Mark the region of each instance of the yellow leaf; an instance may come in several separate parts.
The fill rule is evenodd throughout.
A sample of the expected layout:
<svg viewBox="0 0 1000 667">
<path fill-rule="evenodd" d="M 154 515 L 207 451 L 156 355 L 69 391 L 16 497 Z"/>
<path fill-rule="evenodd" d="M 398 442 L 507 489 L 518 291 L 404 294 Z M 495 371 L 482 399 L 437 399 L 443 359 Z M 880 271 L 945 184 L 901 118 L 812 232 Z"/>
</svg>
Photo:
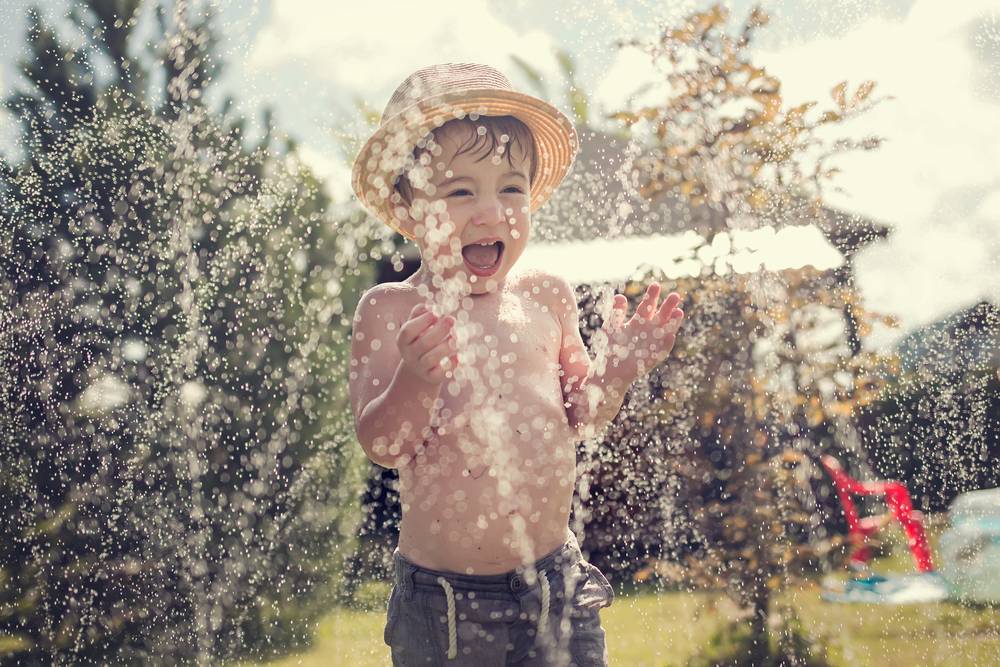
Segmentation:
<svg viewBox="0 0 1000 667">
<path fill-rule="evenodd" d="M 782 101 L 781 95 L 777 93 L 765 92 L 759 92 L 752 95 L 755 100 L 762 105 L 761 119 L 767 121 L 772 120 L 781 109 Z"/>
<path fill-rule="evenodd" d="M 799 117 L 803 116 L 806 112 L 816 105 L 816 102 L 810 101 L 797 106 L 787 111 L 787 116 L 792 117 Z"/>
<path fill-rule="evenodd" d="M 782 453 L 781 458 L 783 462 L 788 463 L 801 463 L 805 458 L 803 454 L 794 450 L 789 449 L 785 449 Z"/>
<path fill-rule="evenodd" d="M 766 26 L 771 18 L 759 7 L 755 7 L 752 11 L 750 16 L 747 21 L 747 27 L 751 28 Z"/>
<path fill-rule="evenodd" d="M 831 91 L 831 96 L 836 103 L 842 110 L 846 108 L 846 104 L 845 93 L 847 85 L 847 81 L 846 80 L 837 84 Z"/>
<path fill-rule="evenodd" d="M 34 647 L 34 644 L 27 635 L 14 635 L 2 634 L 0 637 L 0 656 L 9 656 L 19 652 L 27 651 Z"/>
<path fill-rule="evenodd" d="M 853 106 L 865 100 L 870 95 L 877 82 L 869 80 L 864 82 L 859 86 L 854 95 L 851 104 Z"/>
<path fill-rule="evenodd" d="M 751 192 L 749 198 L 749 203 L 753 209 L 762 209 L 768 204 L 769 200 L 766 190 L 762 188 L 754 188 Z"/>
<path fill-rule="evenodd" d="M 831 412 L 835 415 L 846 417 L 850 417 L 853 412 L 854 407 L 852 401 L 835 401 L 830 407 Z"/>
<path fill-rule="evenodd" d="M 686 27 L 683 29 L 677 29 L 669 31 L 667 34 L 668 39 L 680 42 L 685 44 L 691 42 L 694 38 L 694 32 L 692 27 Z"/>
<path fill-rule="evenodd" d="M 825 415 L 819 398 L 815 396 L 810 398 L 808 407 L 806 409 L 806 415 L 808 423 L 810 427 L 815 427 L 821 424 L 825 420 Z"/>
<path fill-rule="evenodd" d="M 612 120 L 616 120 L 630 126 L 634 124 L 638 121 L 638 117 L 630 112 L 622 111 L 610 115 L 608 118 Z"/>
</svg>

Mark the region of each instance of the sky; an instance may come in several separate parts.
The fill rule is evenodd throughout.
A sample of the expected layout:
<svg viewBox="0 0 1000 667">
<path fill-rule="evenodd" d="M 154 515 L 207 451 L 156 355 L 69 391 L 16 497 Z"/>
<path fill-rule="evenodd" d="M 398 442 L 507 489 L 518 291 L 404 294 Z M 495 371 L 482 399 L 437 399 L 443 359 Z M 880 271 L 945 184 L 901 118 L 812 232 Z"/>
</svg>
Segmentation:
<svg viewBox="0 0 1000 667">
<path fill-rule="evenodd" d="M 1000 45 L 1000 5 L 994 0 L 776 0 L 762 3 L 773 19 L 756 40 L 755 60 L 781 79 L 786 100 L 829 100 L 832 86 L 846 78 L 852 87 L 869 78 L 878 81 L 877 92 L 894 97 L 843 129 L 853 137 L 876 133 L 888 139 L 881 150 L 840 158 L 842 194 L 832 194 L 830 204 L 893 226 L 892 237 L 861 252 L 856 259 L 856 280 L 869 308 L 899 317 L 901 330 L 879 333 L 875 344 L 887 345 L 903 333 L 987 298 L 1000 302 Z M 298 140 L 304 157 L 327 181 L 336 198 L 349 197 L 349 160 L 367 134 L 356 105 L 381 110 L 395 86 L 416 67 L 436 62 L 471 61 L 490 63 L 508 74 L 516 87 L 528 90 L 527 82 L 510 58 L 516 55 L 541 71 L 555 103 L 565 109 L 564 84 L 554 54 L 558 48 L 571 52 L 577 67 L 577 79 L 601 110 L 617 109 L 651 74 L 646 56 L 616 46 L 617 40 L 653 35 L 657 27 L 710 4 L 696 1 L 565 0 L 533 1 L 445 0 L 354 2 L 339 0 L 221 0 L 215 3 L 226 27 L 224 47 L 228 64 L 219 89 L 236 93 L 243 111 L 253 116 L 264 104 L 275 108 L 278 125 Z M 7 91 L 18 81 L 12 64 L 23 54 L 23 18 L 29 3 L 22 0 L 1 0 L 0 15 L 0 90 Z M 0 146 L 9 151 L 17 136 L 0 116 Z M 737 0 L 726 3 L 736 20 L 745 17 L 753 3 Z M 51 2 L 46 10 L 58 15 L 60 2 Z"/>
</svg>

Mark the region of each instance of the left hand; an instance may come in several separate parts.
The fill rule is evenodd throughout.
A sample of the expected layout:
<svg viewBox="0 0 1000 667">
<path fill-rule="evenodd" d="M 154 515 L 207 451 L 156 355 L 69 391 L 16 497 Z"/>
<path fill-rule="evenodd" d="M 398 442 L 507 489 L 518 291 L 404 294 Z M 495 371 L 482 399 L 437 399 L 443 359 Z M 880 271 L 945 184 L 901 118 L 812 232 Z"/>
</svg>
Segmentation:
<svg viewBox="0 0 1000 667">
<path fill-rule="evenodd" d="M 649 286 L 631 318 L 626 321 L 629 300 L 622 294 L 615 295 L 611 316 L 606 319 L 602 328 L 609 338 L 611 363 L 634 374 L 636 378 L 643 376 L 667 357 L 674 346 L 676 335 L 684 316 L 679 306 L 681 298 L 676 292 L 672 292 L 657 306 L 661 291 L 659 283 L 653 282 Z"/>
</svg>

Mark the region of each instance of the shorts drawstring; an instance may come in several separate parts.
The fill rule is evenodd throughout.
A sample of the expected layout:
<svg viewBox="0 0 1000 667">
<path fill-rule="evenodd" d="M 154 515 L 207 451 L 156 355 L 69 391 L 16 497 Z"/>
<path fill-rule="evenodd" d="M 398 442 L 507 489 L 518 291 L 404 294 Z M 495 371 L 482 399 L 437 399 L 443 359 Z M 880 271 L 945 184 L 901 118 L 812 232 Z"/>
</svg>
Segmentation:
<svg viewBox="0 0 1000 667">
<path fill-rule="evenodd" d="M 448 645 L 447 659 L 451 660 L 457 658 L 457 634 L 455 608 L 455 602 L 453 590 L 449 582 L 443 577 L 438 577 L 437 581 L 441 586 L 445 593 L 447 604 Z"/>
<path fill-rule="evenodd" d="M 548 579 L 544 571 L 539 571 L 538 573 L 541 592 L 541 609 L 538 624 L 538 634 L 540 635 L 544 633 L 547 627 L 547 621 L 549 613 L 550 595 L 550 588 Z"/>
<path fill-rule="evenodd" d="M 457 628 L 455 599 L 453 589 L 449 582 L 443 577 L 438 576 L 437 582 L 442 588 L 445 594 L 447 606 L 448 643 L 447 660 L 457 658 Z M 538 575 L 541 597 L 541 607 L 537 627 L 537 636 L 543 635 L 547 629 L 547 624 L 550 608 L 550 584 L 545 571 L 539 571 Z"/>
</svg>

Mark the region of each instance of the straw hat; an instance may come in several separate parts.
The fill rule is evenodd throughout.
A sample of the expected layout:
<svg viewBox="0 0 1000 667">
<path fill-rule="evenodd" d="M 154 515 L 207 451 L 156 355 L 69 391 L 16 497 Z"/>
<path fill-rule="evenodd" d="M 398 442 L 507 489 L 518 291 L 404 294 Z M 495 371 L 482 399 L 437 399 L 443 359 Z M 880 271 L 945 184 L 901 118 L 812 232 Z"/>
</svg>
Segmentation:
<svg viewBox="0 0 1000 667">
<path fill-rule="evenodd" d="M 411 238 L 401 227 L 394 212 L 402 203 L 392 201 L 394 183 L 413 163 L 412 150 L 432 130 L 453 119 L 467 117 L 474 121 L 480 116 L 515 116 L 531 130 L 535 145 L 537 168 L 531 187 L 530 210 L 535 211 L 547 200 L 566 174 L 579 148 L 576 131 L 572 123 L 562 112 L 543 100 L 514 90 L 505 76 L 490 66 L 463 63 L 435 65 L 418 70 L 400 84 L 386 106 L 379 126 L 355 159 L 352 174 L 352 186 L 359 200 L 368 210 L 394 229 Z"/>
</svg>

